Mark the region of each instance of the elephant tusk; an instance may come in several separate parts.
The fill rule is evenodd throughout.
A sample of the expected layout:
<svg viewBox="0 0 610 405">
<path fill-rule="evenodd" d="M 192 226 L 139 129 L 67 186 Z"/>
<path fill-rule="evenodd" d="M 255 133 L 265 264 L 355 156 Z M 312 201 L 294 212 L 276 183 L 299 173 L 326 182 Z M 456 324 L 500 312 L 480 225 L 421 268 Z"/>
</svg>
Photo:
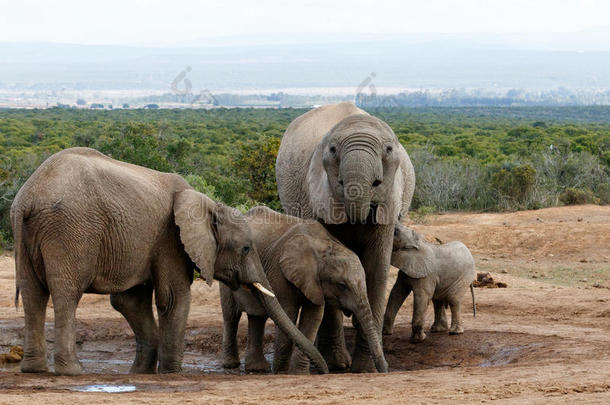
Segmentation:
<svg viewBox="0 0 610 405">
<path fill-rule="evenodd" d="M 252 285 L 256 288 L 262 293 L 271 297 L 275 297 L 276 296 L 272 292 L 267 289 L 261 284 L 257 282 L 252 283 Z"/>
</svg>

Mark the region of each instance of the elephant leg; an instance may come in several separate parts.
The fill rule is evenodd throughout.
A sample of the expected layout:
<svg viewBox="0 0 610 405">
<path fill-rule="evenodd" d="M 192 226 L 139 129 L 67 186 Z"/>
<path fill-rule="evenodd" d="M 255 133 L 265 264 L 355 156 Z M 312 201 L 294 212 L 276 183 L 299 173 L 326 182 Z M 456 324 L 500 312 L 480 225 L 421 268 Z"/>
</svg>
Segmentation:
<svg viewBox="0 0 610 405">
<path fill-rule="evenodd" d="M 155 374 L 157 370 L 158 350 L 158 329 L 154 317 L 152 307 L 152 299 L 153 289 L 151 285 L 139 285 L 120 293 L 110 295 L 111 305 L 124 316 L 135 334 L 136 342 L 136 355 L 129 373 Z"/>
<path fill-rule="evenodd" d="M 379 341 L 382 342 L 382 330 L 386 301 L 386 295 L 387 275 L 390 264 L 394 224 L 390 225 L 374 225 L 372 229 L 366 233 L 365 240 L 362 241 L 362 251 L 359 256 L 365 271 L 366 277 L 367 293 L 374 321 L 378 331 Z M 356 345 L 351 368 L 352 372 L 378 372 L 371 356 L 367 340 L 359 328 L 356 337 Z"/>
<path fill-rule="evenodd" d="M 49 280 L 49 287 L 53 303 L 55 322 L 54 359 L 55 373 L 61 375 L 79 375 L 82 371 L 81 365 L 76 355 L 76 319 L 75 315 L 77 306 L 82 294 L 77 288 L 73 288 L 66 286 L 65 279 L 61 280 Z"/>
<path fill-rule="evenodd" d="M 224 368 L 235 368 L 239 367 L 240 363 L 239 353 L 237 341 L 237 335 L 238 327 L 242 312 L 240 311 L 229 287 L 220 283 L 221 306 L 223 318 L 222 358 L 222 364 Z M 247 326 L 250 328 L 250 321 Z"/>
<path fill-rule="evenodd" d="M 397 279 L 391 291 L 387 304 L 384 317 L 383 328 L 383 335 L 391 335 L 393 331 L 393 327 L 395 320 L 395 318 L 400 308 L 411 291 L 411 286 L 407 283 L 406 276 L 403 272 L 399 272 Z"/>
<path fill-rule="evenodd" d="M 434 333 L 439 332 L 445 332 L 449 329 L 446 316 L 445 302 L 441 300 L 433 300 L 434 311 L 435 315 L 435 319 L 430 331 Z"/>
<path fill-rule="evenodd" d="M 414 292 L 414 302 L 412 324 L 412 333 L 411 342 L 416 343 L 424 341 L 426 337 L 424 330 L 425 316 L 426 311 L 429 304 L 430 298 L 426 292 L 420 289 L 416 289 Z"/>
<path fill-rule="evenodd" d="M 184 339 L 187 319 L 190 307 L 190 285 L 192 276 L 187 263 L 169 255 L 161 255 L 160 262 L 155 265 L 154 273 L 155 285 L 155 298 L 159 322 L 159 360 L 158 373 L 176 373 L 182 371 L 182 364 L 184 348 Z"/>
<path fill-rule="evenodd" d="M 343 314 L 341 309 L 327 305 L 323 311 L 323 317 L 319 328 L 318 341 L 319 350 L 326 361 L 330 371 L 343 371 L 350 367 L 352 360 L 346 346 L 343 325 Z"/>
<path fill-rule="evenodd" d="M 461 319 L 461 304 L 460 300 L 450 300 L 449 303 L 451 311 L 451 326 L 448 333 L 454 335 L 461 334 L 464 332 Z"/>
<path fill-rule="evenodd" d="M 314 342 L 324 315 L 324 306 L 307 304 L 303 306 L 299 319 L 299 329 L 310 341 Z M 292 374 L 309 374 L 310 366 L 310 359 L 298 349 L 293 351 L 289 371 Z"/>
<path fill-rule="evenodd" d="M 245 370 L 251 372 L 265 372 L 270 370 L 270 365 L 266 359 L 263 352 L 264 340 L 264 333 L 267 316 L 254 316 L 248 315 L 248 338 L 246 355 L 245 360 Z"/>
<path fill-rule="evenodd" d="M 46 310 L 49 297 L 49 293 L 33 274 L 28 274 L 27 278 L 24 278 L 20 287 L 24 310 L 25 318 L 25 328 L 24 355 L 21 364 L 21 371 L 25 373 L 36 373 L 48 371 L 45 335 L 45 324 Z"/>
<path fill-rule="evenodd" d="M 273 372 L 276 373 L 284 372 L 288 371 L 290 360 L 293 348 L 293 341 L 276 326 L 275 331 L 274 353 L 273 368 Z M 299 308 L 294 306 L 285 306 L 283 309 L 292 322 L 296 325 Z"/>
</svg>

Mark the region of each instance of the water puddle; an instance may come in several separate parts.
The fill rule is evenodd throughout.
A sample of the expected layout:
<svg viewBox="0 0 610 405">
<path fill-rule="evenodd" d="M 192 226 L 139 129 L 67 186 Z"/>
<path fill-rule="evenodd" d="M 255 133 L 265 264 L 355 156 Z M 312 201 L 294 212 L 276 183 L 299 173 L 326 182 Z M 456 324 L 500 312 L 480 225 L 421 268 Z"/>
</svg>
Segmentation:
<svg viewBox="0 0 610 405">
<path fill-rule="evenodd" d="M 79 386 L 71 387 L 70 390 L 80 392 L 91 392 L 114 393 L 119 393 L 132 392 L 136 391 L 136 385 L 125 385 L 103 384 L 96 384 L 92 385 Z"/>
<path fill-rule="evenodd" d="M 541 345 L 539 344 L 533 343 L 528 345 L 518 346 L 512 346 L 504 347 L 499 350 L 485 361 L 481 362 L 478 366 L 483 367 L 501 366 L 506 365 L 516 360 L 521 352 L 526 349 L 536 347 Z"/>
</svg>

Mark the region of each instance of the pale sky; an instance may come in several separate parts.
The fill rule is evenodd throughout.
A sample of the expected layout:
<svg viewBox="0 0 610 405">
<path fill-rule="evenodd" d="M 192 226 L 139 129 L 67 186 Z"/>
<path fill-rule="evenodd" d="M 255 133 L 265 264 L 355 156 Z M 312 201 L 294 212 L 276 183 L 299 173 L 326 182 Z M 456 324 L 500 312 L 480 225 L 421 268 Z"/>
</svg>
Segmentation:
<svg viewBox="0 0 610 405">
<path fill-rule="evenodd" d="M 332 32 L 389 33 L 418 32 L 451 33 L 485 32 L 506 33 L 529 32 L 570 32 L 610 25 L 610 0 L 430 0 L 402 1 L 364 0 L 287 1 L 273 0 L 198 1 L 190 0 L 63 0 L 50 1 L 18 0 L 0 0 L 0 41 L 43 41 L 94 44 L 171 44 L 214 37 L 268 33 L 323 33 Z"/>
</svg>

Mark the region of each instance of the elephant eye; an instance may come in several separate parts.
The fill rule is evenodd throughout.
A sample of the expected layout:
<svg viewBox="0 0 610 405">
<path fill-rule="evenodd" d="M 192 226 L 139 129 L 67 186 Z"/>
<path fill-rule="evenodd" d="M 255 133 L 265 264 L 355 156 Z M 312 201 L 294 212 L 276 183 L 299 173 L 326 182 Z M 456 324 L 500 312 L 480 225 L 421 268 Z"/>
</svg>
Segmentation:
<svg viewBox="0 0 610 405">
<path fill-rule="evenodd" d="M 249 253 L 250 249 L 250 247 L 248 246 L 243 246 L 242 249 L 242 255 L 247 255 Z"/>
<path fill-rule="evenodd" d="M 386 153 L 388 153 L 388 154 L 392 152 L 393 151 L 393 147 L 391 145 L 387 145 L 389 146 L 386 146 Z"/>
<path fill-rule="evenodd" d="M 329 148 L 330 153 L 334 155 L 336 154 L 336 147 L 333 145 L 332 144 Z"/>
<path fill-rule="evenodd" d="M 347 288 L 347 287 L 346 283 L 342 282 L 337 282 L 337 286 L 342 290 L 346 290 Z"/>
</svg>

